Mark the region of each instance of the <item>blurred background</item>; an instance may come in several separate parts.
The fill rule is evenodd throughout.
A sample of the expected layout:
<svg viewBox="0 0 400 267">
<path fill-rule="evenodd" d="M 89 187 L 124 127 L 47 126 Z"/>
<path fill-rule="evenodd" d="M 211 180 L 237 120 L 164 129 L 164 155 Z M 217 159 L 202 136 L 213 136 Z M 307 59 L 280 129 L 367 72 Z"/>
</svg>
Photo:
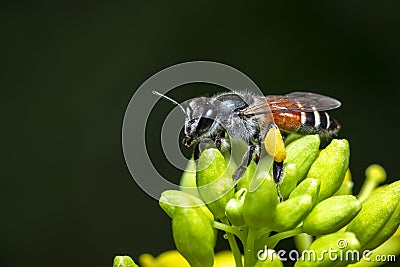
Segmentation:
<svg viewBox="0 0 400 267">
<path fill-rule="evenodd" d="M 0 103 L 2 127 L 0 200 L 1 266 L 111 266 L 113 257 L 118 254 L 128 254 L 135 258 L 145 252 L 155 255 L 174 247 L 169 219 L 154 200 L 141 191 L 130 175 L 124 161 L 121 144 L 121 127 L 126 106 L 137 88 L 150 76 L 166 67 L 186 61 L 205 60 L 220 62 L 237 68 L 253 79 L 265 94 L 284 94 L 293 91 L 311 91 L 332 96 L 342 101 L 342 107 L 332 113 L 342 125 L 340 136 L 351 140 L 351 168 L 355 182 L 355 193 L 359 190 L 366 166 L 377 162 L 386 168 L 389 183 L 400 177 L 398 140 L 400 85 L 400 5 L 398 1 L 302 1 L 284 2 L 256 1 L 249 3 L 234 1 L 199 1 L 190 3 L 186 1 L 113 1 L 105 4 L 63 1 L 34 1 L 27 3 L 0 3 Z M 216 86 L 200 85 L 172 90 L 169 95 L 179 101 L 220 91 Z M 153 129 L 161 129 L 162 121 L 172 108 L 169 102 L 157 104 L 158 110 L 151 114 Z M 153 144 L 151 150 L 158 169 L 168 170 L 171 175 L 178 178 L 181 172 L 171 166 Z M 148 143 L 157 144 L 160 137 L 159 132 L 153 130 Z M 228 247 L 222 239 L 218 244 L 217 251 Z"/>
</svg>

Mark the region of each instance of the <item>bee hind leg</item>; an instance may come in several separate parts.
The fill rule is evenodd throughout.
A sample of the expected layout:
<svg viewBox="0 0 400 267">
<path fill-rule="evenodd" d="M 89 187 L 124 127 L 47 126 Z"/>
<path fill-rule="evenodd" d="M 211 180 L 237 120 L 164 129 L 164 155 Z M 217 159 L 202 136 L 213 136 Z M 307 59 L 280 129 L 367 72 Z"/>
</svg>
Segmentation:
<svg viewBox="0 0 400 267">
<path fill-rule="evenodd" d="M 273 178 L 275 182 L 277 189 L 278 195 L 282 203 L 283 199 L 279 191 L 279 184 L 281 183 L 283 174 L 283 163 L 286 157 L 286 152 L 285 147 L 281 133 L 278 127 L 274 123 L 270 123 L 267 130 L 264 141 L 264 146 L 268 154 L 274 159 L 273 168 Z"/>
<path fill-rule="evenodd" d="M 275 182 L 277 185 L 280 184 L 281 180 L 282 180 L 283 168 L 283 161 L 280 162 L 274 161 L 273 166 L 273 178 Z"/>
<path fill-rule="evenodd" d="M 283 198 L 280 192 L 279 187 L 280 184 L 282 180 L 283 172 L 283 161 L 280 162 L 274 161 L 273 166 L 273 177 L 276 187 L 278 195 L 280 202 L 283 202 Z"/>
</svg>

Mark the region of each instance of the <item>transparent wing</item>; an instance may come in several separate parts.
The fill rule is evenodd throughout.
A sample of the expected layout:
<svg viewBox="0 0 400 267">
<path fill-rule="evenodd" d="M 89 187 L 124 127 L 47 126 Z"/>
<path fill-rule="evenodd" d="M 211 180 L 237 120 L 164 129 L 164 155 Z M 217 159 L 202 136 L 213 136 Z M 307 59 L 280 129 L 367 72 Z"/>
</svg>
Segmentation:
<svg viewBox="0 0 400 267">
<path fill-rule="evenodd" d="M 274 112 L 284 111 L 295 112 L 299 112 L 304 111 L 304 112 L 317 110 L 320 111 L 324 111 L 334 109 L 340 107 L 341 105 L 340 101 L 330 97 L 318 94 L 307 92 L 295 92 L 282 96 L 267 96 L 266 99 L 273 113 Z"/>
<path fill-rule="evenodd" d="M 279 95 L 274 95 L 266 96 L 263 101 L 258 101 L 252 106 L 247 108 L 243 113 L 246 115 L 253 115 L 269 113 L 311 112 L 316 110 L 321 111 L 331 110 L 340 107 L 341 105 L 340 101 L 330 97 L 318 94 L 307 92 L 294 92 L 289 94 L 281 96 Z"/>
</svg>

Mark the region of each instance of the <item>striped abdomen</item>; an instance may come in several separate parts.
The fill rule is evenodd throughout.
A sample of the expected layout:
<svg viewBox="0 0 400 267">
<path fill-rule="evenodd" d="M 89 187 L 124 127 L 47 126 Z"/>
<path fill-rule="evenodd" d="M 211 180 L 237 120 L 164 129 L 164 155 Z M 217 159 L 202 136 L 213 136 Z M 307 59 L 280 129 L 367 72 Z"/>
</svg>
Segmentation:
<svg viewBox="0 0 400 267">
<path fill-rule="evenodd" d="M 335 119 L 330 116 L 327 112 L 323 111 L 319 111 L 316 109 L 311 112 L 297 112 L 277 113 L 273 113 L 273 116 L 275 123 L 282 131 L 303 134 L 318 134 L 323 135 L 329 137 L 334 135 L 340 130 L 340 126 Z"/>
</svg>

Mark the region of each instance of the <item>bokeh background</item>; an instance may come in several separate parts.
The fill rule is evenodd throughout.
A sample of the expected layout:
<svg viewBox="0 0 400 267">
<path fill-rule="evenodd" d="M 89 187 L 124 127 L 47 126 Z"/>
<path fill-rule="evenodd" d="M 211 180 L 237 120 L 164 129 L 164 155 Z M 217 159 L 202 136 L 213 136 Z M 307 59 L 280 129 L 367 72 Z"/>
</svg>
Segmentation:
<svg viewBox="0 0 400 267">
<path fill-rule="evenodd" d="M 295 90 L 316 92 L 340 99 L 344 105 L 333 113 L 342 126 L 341 137 L 351 140 L 351 167 L 355 183 L 355 193 L 360 187 L 365 168 L 370 164 L 379 163 L 387 169 L 389 183 L 400 177 L 399 156 L 400 146 L 398 141 L 400 88 L 400 4 L 394 1 L 256 1 L 252 2 L 226 1 L 118 1 L 103 3 L 60 1 L 0 2 L 0 62 L 1 156 L 0 233 L 0 266 L 111 266 L 114 254 L 128 254 L 136 258 L 144 252 L 155 254 L 174 248 L 169 219 L 158 206 L 157 202 L 139 189 L 126 168 L 121 147 L 121 127 L 126 106 L 137 88 L 154 73 L 174 64 L 194 60 L 211 60 L 231 65 L 250 76 L 266 94 L 284 94 Z M 210 85 L 174 89 L 170 95 L 180 101 L 221 90 Z M 153 144 L 153 154 L 158 169 L 167 170 L 170 175 L 179 178 L 180 171 L 172 168 Z M 161 128 L 162 120 L 172 107 L 169 103 L 160 103 L 152 116 L 152 126 Z M 159 132 L 155 131 L 148 137 L 151 144 L 159 143 Z M 226 248 L 225 241 L 218 242 L 218 250 Z"/>
</svg>

